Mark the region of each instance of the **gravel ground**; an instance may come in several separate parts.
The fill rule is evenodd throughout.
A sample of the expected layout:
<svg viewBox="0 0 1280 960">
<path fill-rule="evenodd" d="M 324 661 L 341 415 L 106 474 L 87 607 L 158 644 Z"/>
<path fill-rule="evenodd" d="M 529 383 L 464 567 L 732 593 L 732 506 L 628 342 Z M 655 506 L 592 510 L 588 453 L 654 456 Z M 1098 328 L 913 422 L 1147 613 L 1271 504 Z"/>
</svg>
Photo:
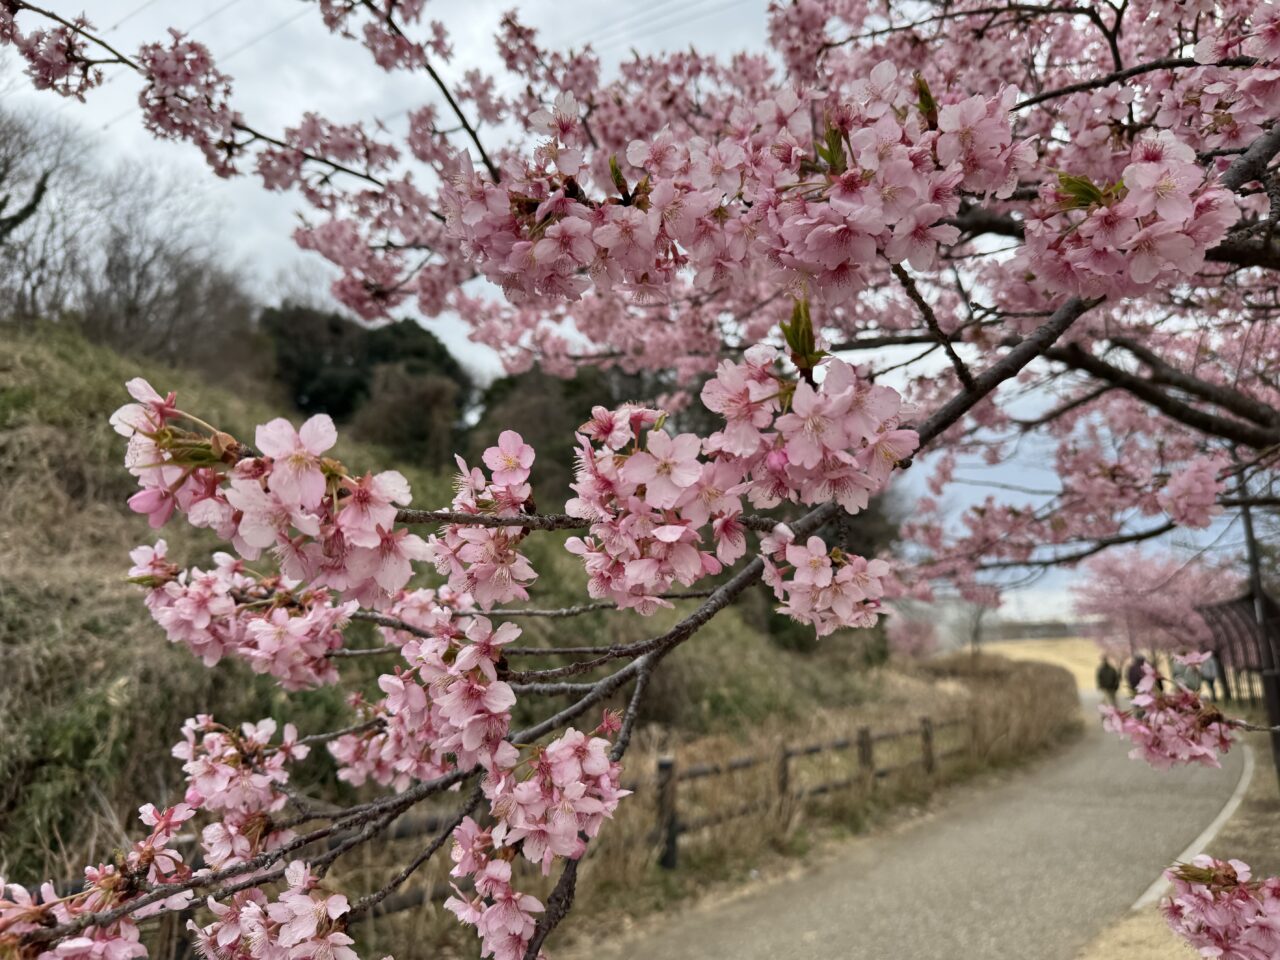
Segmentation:
<svg viewBox="0 0 1280 960">
<path fill-rule="evenodd" d="M 1228 757 L 1221 771 L 1198 769 L 1160 773 L 1128 758 L 1126 746 L 1091 723 L 1089 733 L 1069 749 L 995 784 L 960 792 L 938 812 L 900 830 L 853 841 L 824 863 L 789 880 L 757 887 L 730 901 L 653 919 L 626 937 L 589 946 L 596 960 L 859 960 L 954 960 L 958 957 L 981 957 L 985 960 L 1068 960 L 1124 915 L 1165 866 L 1218 814 L 1240 778 L 1240 754 Z"/>
</svg>

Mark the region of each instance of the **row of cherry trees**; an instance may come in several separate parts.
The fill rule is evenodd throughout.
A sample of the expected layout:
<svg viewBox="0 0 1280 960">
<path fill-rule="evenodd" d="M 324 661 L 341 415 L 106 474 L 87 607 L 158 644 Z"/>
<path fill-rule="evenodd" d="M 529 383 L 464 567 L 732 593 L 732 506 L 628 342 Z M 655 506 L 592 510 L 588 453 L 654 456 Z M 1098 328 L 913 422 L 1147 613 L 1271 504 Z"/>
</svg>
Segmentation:
<svg viewBox="0 0 1280 960">
<path fill-rule="evenodd" d="M 1275 332 L 1280 133 L 1280 8 L 1251 2 L 915 3 L 803 0 L 770 6 L 768 50 L 721 59 L 692 52 L 629 59 L 608 79 L 592 49 L 552 51 L 512 12 L 497 25 L 497 53 L 520 93 L 499 96 L 496 74 L 453 68 L 449 33 L 420 0 L 317 0 L 326 27 L 364 46 L 379 68 L 421 75 L 436 95 L 410 111 L 407 136 L 308 114 L 282 133 L 260 131 L 235 108 L 232 83 L 198 40 L 180 34 L 122 53 L 87 22 L 20 0 L 0 0 L 0 40 L 18 50 L 36 87 L 85 99 L 111 63 L 137 72 L 144 125 L 157 136 L 192 143 L 221 177 L 256 173 L 267 190 L 295 190 L 311 211 L 294 239 L 336 266 L 335 297 L 371 323 L 401 309 L 457 314 L 512 367 L 568 372 L 584 364 L 663 370 L 702 387 L 594 413 L 576 434 L 575 495 L 560 513 L 539 513 L 527 478 L 536 451 L 509 430 L 476 467 L 460 462 L 456 499 L 447 509 L 412 509 L 405 479 L 338 463 L 329 419 L 262 424 L 253 438 L 231 436 L 140 380 L 114 418 L 140 489 L 129 503 L 158 529 L 175 517 L 213 531 L 234 550 L 184 570 L 159 542 L 134 551 L 132 574 L 161 628 L 208 664 L 237 657 L 292 690 L 340 682 L 346 656 L 388 656 L 377 697 L 355 696 L 351 727 L 322 733 L 193 717 L 176 749 L 189 785 L 180 804 L 141 811 L 147 834 L 116 862 L 89 868 L 79 893 L 11 887 L 0 901 L 0 950 L 18 957 L 140 957 L 140 923 L 206 902 L 193 934 L 210 957 L 353 957 L 351 929 L 449 843 L 459 890 L 448 906 L 482 938 L 484 956 L 535 958 L 572 903 L 581 854 L 623 798 L 618 772 L 648 680 L 662 660 L 750 586 L 763 580 L 784 613 L 824 633 L 874 623 L 883 597 L 926 598 L 942 587 L 985 602 L 1003 584 L 1183 527 L 1204 528 L 1226 507 L 1269 503 L 1280 446 L 1280 333 Z M 1253 881 L 1243 865 L 1208 862 L 1175 867 L 1170 923 L 1208 955 L 1254 960 L 1277 955 L 1280 880 Z M 1242 726 L 1183 690 L 1158 695 L 1149 681 L 1138 713 L 1107 721 L 1156 762 L 1214 762 Z M 414 806 L 457 786 L 465 797 L 445 831 L 383 886 L 350 901 L 326 881 L 330 867 Z M 564 666 L 519 670 L 519 617 L 609 609 L 641 617 L 677 604 L 694 606 L 647 641 L 562 646 Z M 859 510 L 919 456 L 931 473 L 902 557 L 866 557 L 833 544 L 832 521 Z M 1038 450 L 1054 481 L 1029 504 L 992 496 L 954 522 L 943 496 L 968 464 L 1008 464 L 1024 445 Z M 520 549 L 529 535 L 570 529 L 591 601 L 551 612 L 528 604 L 538 575 Z M 322 742 L 338 760 L 342 779 L 381 788 L 351 807 L 323 809 L 289 787 L 290 765 Z M 560 876 L 545 905 L 519 889 L 518 857 Z M 527 730 L 510 729 L 517 697 L 570 697 Z M 343 628 L 354 619 L 379 624 L 382 648 L 350 649 Z M 695 434 L 674 427 L 690 402 L 716 414 L 716 428 Z M 202 863 L 187 864 L 172 839 L 198 817 Z M 441 586 L 413 588 L 416 564 L 436 569 Z M 893 365 L 907 381 L 902 392 L 882 384 Z M 913 351 L 896 365 L 878 351 L 891 345 Z M 584 720 L 625 693 L 625 709 Z"/>
</svg>

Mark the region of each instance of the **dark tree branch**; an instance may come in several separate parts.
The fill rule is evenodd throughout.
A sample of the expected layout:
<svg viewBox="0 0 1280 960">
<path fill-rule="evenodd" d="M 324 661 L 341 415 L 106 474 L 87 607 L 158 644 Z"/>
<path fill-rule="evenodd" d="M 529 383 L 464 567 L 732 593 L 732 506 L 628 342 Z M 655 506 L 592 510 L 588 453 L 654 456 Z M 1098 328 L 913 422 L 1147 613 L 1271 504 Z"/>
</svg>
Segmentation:
<svg viewBox="0 0 1280 960">
<path fill-rule="evenodd" d="M 1062 404 L 1042 416 L 1029 420 L 1013 420 L 1015 424 L 1023 430 L 1032 430 L 1056 420 L 1068 413 L 1095 400 L 1116 388 L 1111 384 L 1103 384 L 1070 401 Z"/>
<path fill-rule="evenodd" d="M 547 531 L 556 530 L 577 530 L 589 528 L 590 520 L 563 514 L 524 514 L 512 516 L 500 516 L 441 510 L 402 509 L 397 514 L 396 521 L 405 524 L 457 524 L 486 527 L 521 527 L 526 529 Z"/>
<path fill-rule="evenodd" d="M 389 895 L 401 885 L 439 850 L 465 818 L 475 810 L 484 796 L 481 788 L 477 785 L 467 800 L 437 834 L 428 846 L 382 888 L 362 898 L 353 905 L 344 919 L 348 926 L 361 921 Z"/>
<path fill-rule="evenodd" d="M 35 214 L 46 193 L 51 171 L 46 171 L 41 174 L 33 188 L 31 194 L 26 203 L 12 214 L 0 218 L 0 244 L 4 240 Z M 0 210 L 6 205 L 8 199 L 6 195 L 4 202 L 0 202 Z"/>
<path fill-rule="evenodd" d="M 1280 428 L 1264 428 L 1204 411 L 1169 395 L 1157 383 L 1131 373 L 1104 361 L 1076 344 L 1071 344 L 1065 347 L 1049 350 L 1045 355 L 1074 369 L 1082 370 L 1097 378 L 1115 386 L 1146 402 L 1178 422 L 1208 435 L 1219 437 L 1257 449 L 1271 446 L 1280 441 Z"/>
<path fill-rule="evenodd" d="M 1166 58 L 1159 60 L 1127 68 L 1093 79 L 1072 84 L 1031 96 L 1017 103 L 1013 109 L 1018 110 L 1049 100 L 1088 90 L 1099 89 L 1130 78 L 1154 71 L 1202 67 L 1207 65 L 1199 63 L 1192 58 Z M 1253 65 L 1258 61 L 1251 57 L 1237 57 L 1224 60 L 1213 65 L 1221 67 L 1244 67 Z"/>
<path fill-rule="evenodd" d="M 1051 346 L 1078 318 L 1102 300 L 1087 301 L 1072 297 L 1062 304 L 1045 323 L 974 380 L 974 389 L 955 397 L 938 410 L 917 428 L 921 449 L 929 444 L 1002 383 L 1014 376 L 1037 357 L 1043 355 Z"/>
<path fill-rule="evenodd" d="M 892 264 L 891 269 L 909 297 L 920 311 L 932 335 L 946 352 L 959 379 L 966 391 L 972 392 L 975 388 L 972 374 L 952 345 L 952 338 L 943 331 L 932 308 L 921 294 L 913 278 L 900 264 Z"/>
<path fill-rule="evenodd" d="M 1130 338 L 1112 336 L 1110 341 L 1131 353 L 1152 372 L 1149 381 L 1172 386 L 1212 403 L 1239 416 L 1265 427 L 1280 426 L 1280 412 L 1273 407 L 1228 387 L 1208 382 L 1179 370 L 1158 356 L 1150 349 Z"/>
<path fill-rule="evenodd" d="M 1220 181 L 1225 188 L 1238 192 L 1248 182 L 1265 179 L 1267 167 L 1280 148 L 1280 123 L 1274 123 L 1270 129 L 1255 140 L 1241 155 L 1236 158 L 1222 175 Z"/>
<path fill-rule="evenodd" d="M 979 569 L 985 570 L 1026 568 L 1031 567 L 1048 567 L 1074 564 L 1113 546 L 1143 541 L 1162 535 L 1175 528 L 1176 524 L 1171 521 L 1157 527 L 1132 533 L 1099 539 L 1087 548 L 1071 554 L 1036 560 L 1014 561 L 994 561 L 980 565 Z"/>
<path fill-rule="evenodd" d="M 569 913 L 574 902 L 578 867 L 581 859 L 570 859 L 566 863 L 561 875 L 547 902 L 545 911 L 538 923 L 524 955 L 524 960 L 537 960 L 546 939 Z"/>
<path fill-rule="evenodd" d="M 397 512 L 396 521 L 405 524 L 454 524 L 487 527 L 517 527 L 532 530 L 548 531 L 557 530 L 585 530 L 591 526 L 592 520 L 563 514 L 523 514 L 502 516 L 443 510 L 403 509 Z M 743 515 L 738 520 L 744 527 L 761 532 L 769 532 L 781 521 L 756 515 Z"/>
</svg>

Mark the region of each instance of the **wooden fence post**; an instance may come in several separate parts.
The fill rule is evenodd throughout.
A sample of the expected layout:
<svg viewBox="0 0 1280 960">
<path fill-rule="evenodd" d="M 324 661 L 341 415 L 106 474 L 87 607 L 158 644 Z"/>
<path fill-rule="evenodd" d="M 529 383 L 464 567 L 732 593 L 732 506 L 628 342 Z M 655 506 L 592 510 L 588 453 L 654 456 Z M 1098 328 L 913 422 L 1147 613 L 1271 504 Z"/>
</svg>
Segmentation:
<svg viewBox="0 0 1280 960">
<path fill-rule="evenodd" d="M 935 773 L 936 765 L 933 724 L 930 717 L 925 716 L 921 718 L 921 742 L 924 772 L 931 776 Z"/>
<path fill-rule="evenodd" d="M 657 829 L 661 850 L 658 864 L 665 869 L 675 869 L 677 865 L 679 825 L 677 807 L 677 788 L 676 765 L 674 757 L 664 756 L 657 760 Z"/>
<path fill-rule="evenodd" d="M 860 772 L 868 786 L 874 786 L 876 779 L 873 743 L 870 727 L 859 727 L 857 734 L 857 753 Z"/>
<path fill-rule="evenodd" d="M 790 752 L 788 747 L 784 744 L 781 748 L 778 762 L 776 783 L 779 806 L 785 806 L 790 794 L 789 773 L 789 766 Z"/>
</svg>

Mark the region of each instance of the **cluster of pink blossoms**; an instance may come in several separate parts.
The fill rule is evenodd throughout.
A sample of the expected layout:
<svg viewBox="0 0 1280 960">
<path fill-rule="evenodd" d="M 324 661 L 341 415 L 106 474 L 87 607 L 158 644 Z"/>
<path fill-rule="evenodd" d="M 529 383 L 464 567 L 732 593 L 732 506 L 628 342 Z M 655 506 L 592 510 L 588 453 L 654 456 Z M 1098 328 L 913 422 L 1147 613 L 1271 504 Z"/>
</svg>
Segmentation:
<svg viewBox="0 0 1280 960">
<path fill-rule="evenodd" d="M 336 124 L 314 113 L 307 113 L 299 126 L 286 129 L 282 138 L 286 146 L 265 148 L 257 157 L 257 169 L 267 190 L 284 190 L 302 181 L 305 156 L 315 157 L 374 173 L 385 170 L 400 156 L 394 147 L 380 142 L 369 135 L 362 124 Z M 309 199 L 321 206 L 322 197 L 317 184 L 308 183 L 303 186 Z"/>
<path fill-rule="evenodd" d="M 358 785 L 370 779 L 402 791 L 411 784 L 477 765 L 484 769 L 483 789 L 494 825 L 483 830 L 469 817 L 455 831 L 453 876 L 471 878 L 475 893 L 454 897 L 445 905 L 464 922 L 476 926 L 483 942 L 483 957 L 522 958 L 542 904 L 512 887 L 512 858 L 518 853 L 548 873 L 556 859 L 577 859 L 627 792 L 619 788 L 620 765 L 608 756 L 609 741 L 600 736 L 618 729 L 612 714 L 590 737 L 571 728 L 526 758 L 507 738 L 515 694 L 496 672 L 503 648 L 519 637 L 519 627 L 507 622 L 495 628 L 485 616 L 459 616 L 431 590 L 405 594 L 389 612 L 413 630 L 383 628 L 386 639 L 399 646 L 409 666 L 379 677 L 384 700 L 366 712 L 382 721 L 376 729 L 341 737 L 329 745 L 340 765 L 339 778 Z"/>
<path fill-rule="evenodd" d="M 617 195 L 597 202 L 584 193 L 587 135 L 573 94 L 561 94 L 553 108 L 532 115 L 530 125 L 545 136 L 523 170 L 496 183 L 469 169 L 460 169 L 441 193 L 450 231 L 480 270 L 516 300 L 536 294 L 575 300 L 593 285 L 603 292 L 619 286 L 659 297 L 681 269 L 692 269 L 695 286 L 708 289 L 746 280 L 749 270 L 776 272 L 779 288 L 806 286 L 827 302 L 845 302 L 863 288 L 880 257 L 930 270 L 936 263 L 938 245 L 956 241 L 958 229 L 941 222 L 959 212 L 962 191 L 1008 196 L 1035 156 L 1028 142 L 1012 142 L 1010 112 L 1017 92 L 1009 87 L 994 97 L 952 98 L 934 112 L 923 110 L 915 83 L 886 61 L 876 67 L 851 102 L 823 103 L 813 95 L 785 88 L 753 107 L 735 106 L 721 139 L 684 138 L 665 128 L 649 139 L 632 141 L 625 152 L 632 178 L 615 165 L 611 183 Z M 827 132 L 818 170 L 808 143 L 815 111 L 825 116 Z"/>
<path fill-rule="evenodd" d="M 328 654 L 343 646 L 343 629 L 359 605 L 354 601 L 334 605 L 328 589 L 295 590 L 296 584 L 281 577 L 260 577 L 248 571 L 243 560 L 222 552 L 214 553 L 214 570 L 206 571 L 194 567 L 183 571 L 167 560 L 167 544 L 162 538 L 153 546 L 140 546 L 129 554 L 135 565 L 128 572 L 134 582 L 147 587 L 146 605 L 171 642 L 184 644 L 209 667 L 227 655 L 246 661 L 257 672 L 275 676 L 285 690 L 298 690 L 336 682 L 339 676 Z"/>
<path fill-rule="evenodd" d="M 887 623 L 886 633 L 889 650 L 892 654 L 910 658 L 924 657 L 937 649 L 938 641 L 936 626 L 933 620 L 922 617 L 910 617 L 904 614 L 899 613 L 890 617 Z"/>
<path fill-rule="evenodd" d="M 203 956 L 223 960 L 357 960 L 357 954 L 349 947 L 354 941 L 345 931 L 343 919 L 350 909 L 346 896 L 324 890 L 305 863 L 293 860 L 285 870 L 287 888 L 275 901 L 269 901 L 258 887 L 233 894 L 228 903 L 221 903 L 209 897 L 208 906 L 217 918 L 203 928 L 191 920 L 187 923 Z"/>
<path fill-rule="evenodd" d="M 868 627 L 875 624 L 890 568 L 886 560 L 866 558 L 829 547 L 821 538 L 812 535 L 804 545 L 796 543 L 791 530 L 781 523 L 772 534 L 763 538 L 762 545 L 765 563 L 764 582 L 772 588 L 781 605 L 778 611 L 797 621 L 814 626 L 818 636 L 825 636 L 842 627 Z"/>
<path fill-rule="evenodd" d="M 205 44 L 186 39 L 179 31 L 171 29 L 169 44 L 152 43 L 142 46 L 138 53 L 138 64 L 148 82 L 138 95 L 146 128 L 158 138 L 189 141 L 201 150 L 216 175 L 227 177 L 237 173 L 235 162 L 244 145 L 236 142 L 236 131 L 243 118 L 230 107 L 230 77 L 218 70 Z"/>
<path fill-rule="evenodd" d="M 1235 4 L 1235 11 L 1219 7 L 1218 32 L 1206 22 L 1198 31 L 1201 38 L 1194 48 L 1195 61 L 1206 66 L 1184 72 L 1161 91 L 1156 123 L 1174 129 L 1200 151 L 1244 146 L 1256 139 L 1271 124 L 1280 87 L 1280 72 L 1274 63 L 1280 55 L 1280 47 L 1275 43 L 1277 10 L 1273 3 L 1266 2 L 1255 4 L 1252 19 L 1246 15 L 1247 2 Z M 1240 55 L 1254 58 L 1255 63 L 1241 70 Z M 1213 65 L 1236 59 L 1236 68 L 1229 70 Z"/>
<path fill-rule="evenodd" d="M 1158 283 L 1197 273 L 1203 265 L 1206 251 L 1221 241 L 1240 214 L 1233 192 L 1217 186 L 1197 163 L 1194 150 L 1165 129 L 1155 135 L 1140 138 L 1134 145 L 1119 183 L 1098 186 L 1080 178 L 1062 176 L 1057 185 L 1046 184 L 1040 190 L 1041 212 L 1026 219 L 1026 242 L 1013 261 L 1039 278 L 1049 290 L 1084 296 L 1131 297 L 1143 294 Z"/>
<path fill-rule="evenodd" d="M 192 874 L 179 852 L 169 847 L 182 825 L 194 815 L 194 808 L 184 803 L 162 811 L 148 803 L 139 809 L 139 820 L 151 830 L 112 863 L 85 868 L 83 887 L 76 893 L 60 898 L 50 882 L 43 885 L 36 896 L 17 884 L 8 884 L 0 877 L 0 952 L 8 956 L 7 948 L 23 935 L 53 924 L 71 923 L 83 915 L 114 909 L 140 897 L 148 885 L 175 883 L 189 879 Z M 35 960 L 129 960 L 147 955 L 135 921 L 169 910 L 184 908 L 191 900 L 191 893 L 183 890 L 168 898 L 157 900 L 110 924 L 89 926 L 74 937 L 63 939 L 34 954 Z"/>
<path fill-rule="evenodd" d="M 1129 711 L 1123 711 L 1105 705 L 1099 709 L 1104 718 L 1104 729 L 1129 739 L 1136 745 L 1129 755 L 1135 759 L 1142 759 L 1157 769 L 1167 769 L 1178 764 L 1199 764 L 1216 768 L 1221 765 L 1217 755 L 1227 753 L 1234 741 L 1232 723 L 1215 707 L 1204 703 L 1197 694 L 1176 683 L 1168 694 L 1159 689 L 1161 678 L 1148 662 Z M 1197 663 L 1207 659 L 1208 654 L 1194 654 L 1179 658 L 1188 663 Z"/>
<path fill-rule="evenodd" d="M 206 425 L 177 409 L 174 394 L 161 397 L 145 380 L 135 379 L 127 385 L 136 402 L 120 408 L 111 418 L 117 431 L 130 439 L 125 464 L 143 488 L 128 501 L 132 509 L 148 516 L 152 527 L 161 527 L 178 511 L 194 526 L 212 529 L 247 561 L 257 560 L 267 550 L 273 553 L 285 578 L 315 588 L 327 588 L 368 608 L 383 605 L 406 585 L 412 574 L 412 561 L 427 559 L 426 543 L 417 535 L 393 527 L 399 507 L 411 502 L 410 486 L 397 470 L 351 477 L 340 463 L 324 455 L 337 441 L 333 423 L 327 415 L 312 416 L 299 431 L 281 417 L 256 428 L 258 456 L 229 436 L 208 426 L 205 434 L 178 428 L 179 420 Z"/>
<path fill-rule="evenodd" d="M 871 495 L 883 489 L 894 466 L 915 451 L 918 435 L 897 425 L 901 401 L 895 390 L 861 381 L 847 362 L 829 360 L 821 384 L 791 381 L 777 373 L 778 350 L 759 345 L 748 350 L 743 362 L 723 361 L 702 392 L 703 403 L 725 419 L 725 428 L 704 439 L 692 434 L 669 435 L 660 428 L 666 414 L 656 410 L 628 405 L 614 411 L 596 407 L 592 419 L 578 429 L 579 454 L 569 514 L 591 520 L 590 537 L 569 539 L 568 550 L 582 557 L 590 577 L 589 592 L 646 614 L 667 603 L 662 596 L 675 582 L 687 586 L 739 559 L 747 551 L 741 497 L 765 508 L 786 501 L 814 504 L 834 500 L 852 514 L 865 507 Z M 883 562 L 828 552 L 817 537 L 809 544 L 826 559 L 828 575 L 805 572 L 785 610 L 825 632 L 839 625 L 866 625 L 866 608 L 857 605 L 882 593 L 878 579 L 888 572 Z M 831 604 L 808 605 L 800 598 L 819 589 L 834 591 Z M 704 527 L 709 525 L 715 553 L 702 549 Z M 833 597 L 852 597 L 863 590 L 851 606 Z"/>
<path fill-rule="evenodd" d="M 520 637 L 520 628 L 511 622 L 495 627 L 485 616 L 460 616 L 429 598 L 409 594 L 389 611 L 416 631 L 399 645 L 407 665 L 378 678 L 384 697 L 374 706 L 364 708 L 371 718 L 383 720 L 379 728 L 342 737 L 328 745 L 340 765 L 339 778 L 358 785 L 369 779 L 402 791 L 412 782 L 426 780 L 478 765 L 490 770 L 516 762 L 519 751 L 504 739 L 510 729 L 511 709 L 517 699 L 510 685 L 498 678 L 497 666 L 504 647 Z"/>
<path fill-rule="evenodd" d="M 91 24 L 82 16 L 70 20 L 69 24 L 57 24 L 47 29 L 38 29 L 25 34 L 18 30 L 14 12 L 5 4 L 0 4 L 0 45 L 13 44 L 26 66 L 26 71 L 36 89 L 48 89 L 62 96 L 73 97 L 84 102 L 84 93 L 102 83 L 104 73 L 89 56 L 88 45 L 81 31 L 91 29 Z"/>
<path fill-rule="evenodd" d="M 1184 526 L 1195 528 L 1206 528 L 1223 510 L 1216 500 L 1225 488 L 1225 482 L 1218 477 L 1225 463 L 1219 458 L 1197 457 L 1181 470 L 1173 474 L 1164 488 L 1157 496 L 1158 503 L 1174 521 Z"/>
<path fill-rule="evenodd" d="M 439 535 L 431 535 L 422 556 L 434 563 L 438 572 L 448 577 L 449 586 L 457 593 L 470 595 L 483 609 L 490 609 L 494 604 L 528 597 L 526 588 L 537 578 L 528 559 L 516 549 L 528 533 L 523 527 L 480 526 L 461 523 L 447 525 Z M 500 435 L 498 445 L 487 449 L 482 457 L 493 477 L 489 481 L 478 468 L 469 468 L 461 458 L 457 460 L 460 471 L 452 507 L 458 513 L 496 517 L 513 517 L 532 510 L 532 494 L 528 479 L 536 453 L 516 432 L 508 430 Z"/>
<path fill-rule="evenodd" d="M 601 735 L 617 731 L 617 716 L 608 714 L 592 736 L 568 727 L 562 735 L 521 764 L 492 769 L 482 783 L 495 824 L 484 830 L 468 816 L 454 833 L 452 876 L 472 879 L 475 893 L 468 896 L 459 891 L 444 904 L 464 923 L 475 926 L 482 940 L 481 956 L 501 960 L 520 960 L 525 954 L 543 904 L 512 887 L 513 857 L 518 852 L 548 875 L 555 860 L 581 858 L 585 848 L 628 791 L 619 787 L 620 765 L 609 756 L 610 742 Z"/>
<path fill-rule="evenodd" d="M 270 815 L 280 810 L 289 799 L 282 789 L 289 779 L 287 763 L 307 757 L 310 748 L 297 742 L 297 733 L 292 724 L 285 724 L 280 744 L 271 744 L 278 725 L 271 719 L 242 724 L 238 730 L 218 724 L 210 715 L 198 715 L 183 723 L 183 740 L 173 747 L 173 755 L 183 761 L 188 786 L 183 801 L 192 808 L 205 810 L 220 817 L 202 830 L 201 843 L 206 863 L 215 869 L 241 863 L 292 839 L 293 832 L 274 828 Z"/>
<path fill-rule="evenodd" d="M 1251 879 L 1251 867 L 1238 860 L 1222 861 L 1202 854 L 1188 864 L 1179 864 L 1165 871 L 1174 891 L 1161 902 L 1160 909 L 1172 929 L 1204 957 L 1216 960 L 1272 960 L 1280 955 L 1280 876 L 1258 881 Z"/>
<path fill-rule="evenodd" d="M 322 18 L 332 32 L 350 37 L 355 36 L 357 30 L 379 66 L 388 71 L 397 68 L 413 69 L 424 65 L 429 51 L 446 62 L 452 54 L 443 25 L 436 20 L 431 23 L 431 38 L 426 44 L 413 41 L 401 26 L 414 25 L 421 20 L 426 0 L 320 0 L 319 5 Z M 362 25 L 355 23 L 362 17 L 368 18 Z"/>
</svg>

